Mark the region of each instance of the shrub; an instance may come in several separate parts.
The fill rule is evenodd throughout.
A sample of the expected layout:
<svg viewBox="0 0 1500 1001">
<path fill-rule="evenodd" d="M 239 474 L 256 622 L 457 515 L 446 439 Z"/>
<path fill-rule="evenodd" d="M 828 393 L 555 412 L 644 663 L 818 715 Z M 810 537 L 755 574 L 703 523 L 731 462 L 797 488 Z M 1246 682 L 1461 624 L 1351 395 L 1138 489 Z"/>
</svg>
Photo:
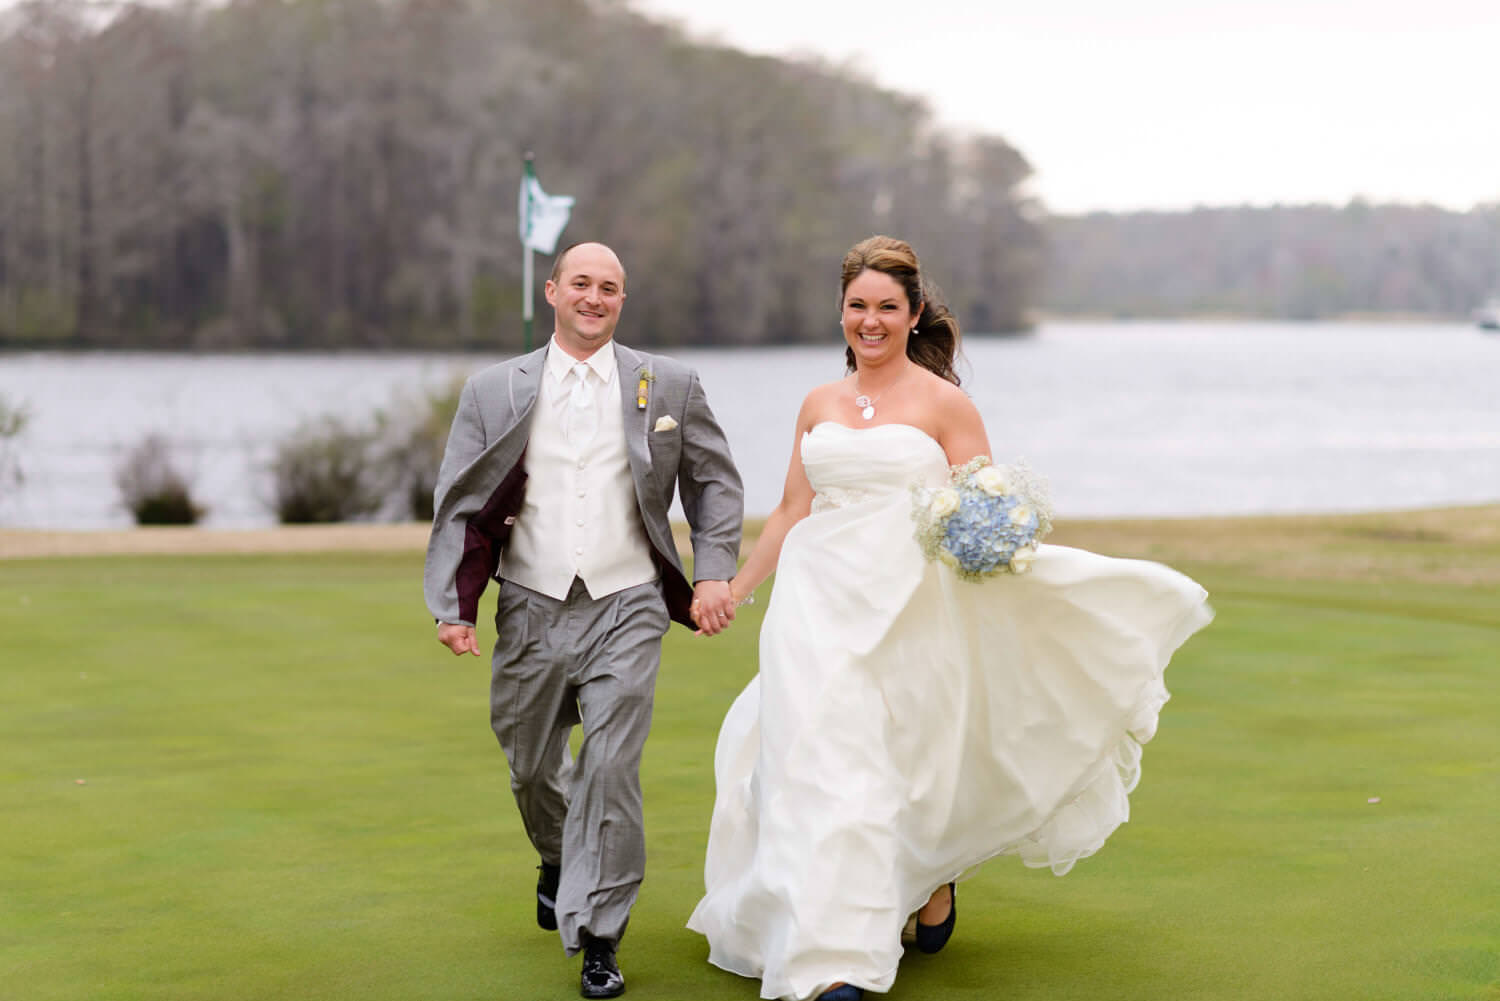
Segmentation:
<svg viewBox="0 0 1500 1001">
<path fill-rule="evenodd" d="M 0 488 L 19 486 L 24 480 L 22 469 L 15 454 L 13 442 L 23 434 L 30 419 L 30 412 L 24 404 L 13 404 L 0 394 Z"/>
<path fill-rule="evenodd" d="M 380 487 L 387 508 L 396 519 L 430 521 L 433 516 L 433 493 L 449 430 L 456 412 L 464 381 L 460 376 L 441 389 L 430 391 L 416 402 L 398 401 L 389 413 L 381 414 L 377 420 L 379 442 L 376 452 L 380 476 Z"/>
<path fill-rule="evenodd" d="M 274 487 L 273 509 L 283 524 L 328 523 L 355 520 L 373 515 L 382 505 L 374 432 L 350 426 L 334 418 L 324 418 L 303 424 L 277 446 L 271 465 Z"/>
<path fill-rule="evenodd" d="M 150 433 L 128 452 L 116 469 L 115 480 L 125 505 L 138 525 L 195 524 L 205 511 L 193 501 L 188 482 L 175 465 L 167 438 L 162 433 Z"/>
</svg>

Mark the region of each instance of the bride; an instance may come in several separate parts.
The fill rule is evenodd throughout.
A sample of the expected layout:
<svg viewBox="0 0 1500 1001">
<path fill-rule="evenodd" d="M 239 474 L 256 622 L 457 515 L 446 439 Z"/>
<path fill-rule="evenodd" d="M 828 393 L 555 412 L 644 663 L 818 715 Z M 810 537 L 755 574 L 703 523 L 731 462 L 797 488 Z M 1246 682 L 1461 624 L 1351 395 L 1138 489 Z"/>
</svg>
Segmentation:
<svg viewBox="0 0 1500 1001">
<path fill-rule="evenodd" d="M 913 534 L 911 487 L 946 484 L 950 468 L 991 452 L 982 419 L 953 372 L 959 325 L 923 280 L 915 253 L 906 242 L 876 235 L 852 247 L 843 261 L 841 318 L 849 375 L 812 391 L 801 406 L 783 497 L 731 588 L 742 601 L 774 570 L 778 572 L 760 636 L 760 673 L 731 705 L 715 754 L 716 793 L 705 870 L 706 892 L 688 923 L 709 940 L 710 963 L 761 982 L 762 997 L 848 1001 L 892 987 L 909 918 L 915 916 L 914 945 L 929 953 L 941 949 L 956 926 L 955 879 L 985 859 L 1007 853 L 1060 874 L 1097 849 L 1128 815 L 1128 795 L 1139 775 L 1140 753 L 1168 696 L 1161 677 L 1172 652 L 1212 617 L 1202 587 L 1164 566 L 1043 544 L 1028 572 L 971 582 L 925 557 Z"/>
</svg>

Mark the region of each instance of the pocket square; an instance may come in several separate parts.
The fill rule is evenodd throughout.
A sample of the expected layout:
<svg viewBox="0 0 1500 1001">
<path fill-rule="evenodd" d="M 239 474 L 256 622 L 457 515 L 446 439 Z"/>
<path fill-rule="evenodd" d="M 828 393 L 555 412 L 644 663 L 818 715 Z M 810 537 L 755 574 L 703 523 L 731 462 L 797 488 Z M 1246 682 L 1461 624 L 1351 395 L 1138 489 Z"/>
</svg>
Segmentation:
<svg viewBox="0 0 1500 1001">
<path fill-rule="evenodd" d="M 664 415 L 655 422 L 653 430 L 657 432 L 664 432 L 673 430 L 678 427 L 678 423 L 674 418 L 669 415 Z"/>
</svg>

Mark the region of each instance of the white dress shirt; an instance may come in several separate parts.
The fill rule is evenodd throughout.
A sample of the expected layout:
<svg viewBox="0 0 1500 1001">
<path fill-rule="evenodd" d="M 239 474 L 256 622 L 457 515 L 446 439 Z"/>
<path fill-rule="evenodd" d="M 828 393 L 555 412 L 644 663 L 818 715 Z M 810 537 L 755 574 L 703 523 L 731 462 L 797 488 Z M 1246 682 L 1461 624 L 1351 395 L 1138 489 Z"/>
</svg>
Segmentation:
<svg viewBox="0 0 1500 1001">
<path fill-rule="evenodd" d="M 620 381 L 613 347 L 607 344 L 585 360 L 586 390 L 597 415 L 597 429 L 588 442 L 569 442 L 568 430 L 579 422 L 569 411 L 577 361 L 557 345 L 554 339 L 549 346 L 532 420 L 524 464 L 528 477 L 523 504 L 502 555 L 499 576 L 559 600 L 566 597 L 575 576 L 582 579 L 591 597 L 598 598 L 658 577 L 640 514 L 625 442 Z"/>
</svg>

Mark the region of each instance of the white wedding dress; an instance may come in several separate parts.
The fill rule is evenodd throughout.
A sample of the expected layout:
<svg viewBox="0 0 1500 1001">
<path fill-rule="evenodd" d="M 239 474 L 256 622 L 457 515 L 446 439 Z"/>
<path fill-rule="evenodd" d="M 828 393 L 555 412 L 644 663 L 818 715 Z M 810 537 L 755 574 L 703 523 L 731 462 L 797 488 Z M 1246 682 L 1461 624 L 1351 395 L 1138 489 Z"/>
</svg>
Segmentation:
<svg viewBox="0 0 1500 1001">
<path fill-rule="evenodd" d="M 1168 695 L 1161 678 L 1172 652 L 1212 618 L 1203 588 L 1168 567 L 1044 544 L 1028 574 L 967 582 L 924 558 L 913 536 L 911 485 L 946 482 L 948 462 L 939 444 L 915 427 L 897 424 L 855 429 L 823 422 L 802 437 L 802 460 L 816 495 L 812 512 L 786 536 L 760 638 L 760 673 L 733 703 L 722 726 L 715 757 L 717 790 L 705 868 L 706 893 L 687 925 L 707 937 L 713 965 L 762 981 L 762 997 L 809 999 L 839 980 L 873 991 L 889 990 L 897 970 L 904 924 L 935 888 L 994 855 L 1012 854 L 1061 874 L 1090 854 L 1129 816 L 1127 795 L 1138 779 L 1142 742 L 1149 740 Z"/>
</svg>

